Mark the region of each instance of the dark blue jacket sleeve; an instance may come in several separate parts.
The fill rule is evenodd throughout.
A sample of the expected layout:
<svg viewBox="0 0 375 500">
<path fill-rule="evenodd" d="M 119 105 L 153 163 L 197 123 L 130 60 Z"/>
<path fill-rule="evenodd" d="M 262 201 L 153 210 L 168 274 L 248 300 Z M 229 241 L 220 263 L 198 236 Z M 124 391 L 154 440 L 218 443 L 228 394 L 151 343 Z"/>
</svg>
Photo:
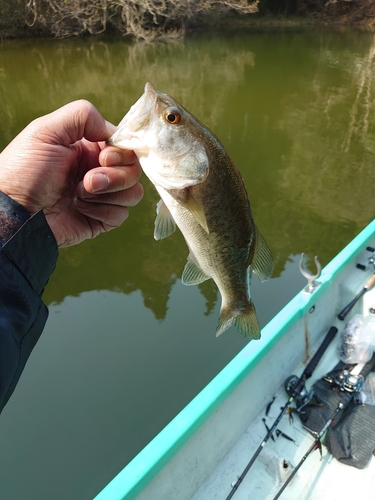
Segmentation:
<svg viewBox="0 0 375 500">
<path fill-rule="evenodd" d="M 29 356 L 40 336 L 45 325 L 48 315 L 48 311 L 41 297 L 45 286 L 55 267 L 58 255 L 56 241 L 41 210 L 33 216 L 24 216 L 24 208 L 8 198 L 12 211 L 12 216 L 16 223 L 12 230 L 12 235 L 1 238 L 4 234 L 0 234 L 0 413 L 13 392 Z M 0 192 L 0 209 L 4 209 L 4 204 L 5 196 Z M 12 227 L 8 220 L 7 228 Z M 19 215 L 18 220 L 13 217 Z M 0 213 L 4 216 L 4 210 Z"/>
</svg>

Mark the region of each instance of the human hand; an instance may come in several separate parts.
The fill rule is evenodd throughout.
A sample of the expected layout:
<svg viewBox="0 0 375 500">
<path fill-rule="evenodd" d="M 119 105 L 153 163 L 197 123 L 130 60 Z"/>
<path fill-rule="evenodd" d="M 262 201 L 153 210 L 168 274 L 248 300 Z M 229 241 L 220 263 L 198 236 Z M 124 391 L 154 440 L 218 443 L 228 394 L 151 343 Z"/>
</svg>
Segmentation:
<svg viewBox="0 0 375 500">
<path fill-rule="evenodd" d="M 117 128 L 106 121 L 89 101 L 80 100 L 71 103 L 30 123 L 4 150 L 0 155 L 0 190 L 22 205 L 33 215 L 42 208 L 59 247 L 73 245 L 119 226 L 128 216 L 128 207 L 136 205 L 143 197 L 143 187 L 138 181 L 141 175 L 141 168 L 134 153 L 113 147 L 106 147 L 105 142 Z"/>
</svg>

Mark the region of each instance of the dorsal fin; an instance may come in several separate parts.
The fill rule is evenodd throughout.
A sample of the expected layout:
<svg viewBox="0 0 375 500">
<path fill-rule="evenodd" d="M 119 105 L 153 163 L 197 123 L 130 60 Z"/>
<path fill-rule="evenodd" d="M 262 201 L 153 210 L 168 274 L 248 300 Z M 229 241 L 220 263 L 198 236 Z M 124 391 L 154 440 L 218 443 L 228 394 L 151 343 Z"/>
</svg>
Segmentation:
<svg viewBox="0 0 375 500">
<path fill-rule="evenodd" d="M 271 252 L 265 240 L 255 225 L 255 233 L 250 255 L 249 264 L 254 272 L 261 281 L 264 281 L 270 278 L 273 270 L 273 260 Z"/>
</svg>

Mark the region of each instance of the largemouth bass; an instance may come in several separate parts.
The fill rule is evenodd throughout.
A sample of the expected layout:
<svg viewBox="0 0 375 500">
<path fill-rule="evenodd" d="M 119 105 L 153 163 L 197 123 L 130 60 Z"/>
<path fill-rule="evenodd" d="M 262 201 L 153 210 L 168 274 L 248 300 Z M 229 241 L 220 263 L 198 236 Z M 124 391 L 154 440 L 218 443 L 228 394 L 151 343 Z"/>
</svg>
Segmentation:
<svg viewBox="0 0 375 500">
<path fill-rule="evenodd" d="M 254 305 L 250 297 L 250 269 L 263 281 L 269 278 L 272 272 L 273 262 L 270 250 L 254 223 L 246 188 L 240 173 L 217 137 L 169 95 L 154 90 L 151 84 L 146 83 L 143 95 L 130 109 L 120 123 L 117 130 L 106 143 L 117 147 L 134 150 L 144 171 L 159 193 L 161 198 L 157 206 L 154 235 L 155 239 L 159 240 L 172 234 L 178 226 L 184 237 L 190 252 L 182 276 L 182 282 L 187 285 L 196 285 L 212 277 L 221 294 L 222 304 L 216 333 L 217 337 L 233 324 L 246 337 L 257 340 L 260 336 L 260 329 Z"/>
</svg>

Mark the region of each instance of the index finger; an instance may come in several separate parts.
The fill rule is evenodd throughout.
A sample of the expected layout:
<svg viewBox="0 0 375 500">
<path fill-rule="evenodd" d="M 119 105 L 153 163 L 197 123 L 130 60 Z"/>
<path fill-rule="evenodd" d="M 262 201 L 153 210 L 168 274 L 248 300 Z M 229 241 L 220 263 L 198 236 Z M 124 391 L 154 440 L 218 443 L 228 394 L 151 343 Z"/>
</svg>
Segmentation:
<svg viewBox="0 0 375 500">
<path fill-rule="evenodd" d="M 83 181 L 83 187 L 87 195 L 117 192 L 126 189 L 130 188 L 137 184 L 142 174 L 142 170 L 137 157 L 132 151 L 120 150 L 117 148 L 109 147 L 101 151 L 99 158 L 100 166 L 90 170 L 85 175 Z"/>
<path fill-rule="evenodd" d="M 128 166 L 133 164 L 138 163 L 138 159 L 133 151 L 129 150 L 122 149 L 111 146 L 107 146 L 101 150 L 99 157 L 99 161 L 100 165 L 104 167 L 121 166 Z"/>
</svg>

